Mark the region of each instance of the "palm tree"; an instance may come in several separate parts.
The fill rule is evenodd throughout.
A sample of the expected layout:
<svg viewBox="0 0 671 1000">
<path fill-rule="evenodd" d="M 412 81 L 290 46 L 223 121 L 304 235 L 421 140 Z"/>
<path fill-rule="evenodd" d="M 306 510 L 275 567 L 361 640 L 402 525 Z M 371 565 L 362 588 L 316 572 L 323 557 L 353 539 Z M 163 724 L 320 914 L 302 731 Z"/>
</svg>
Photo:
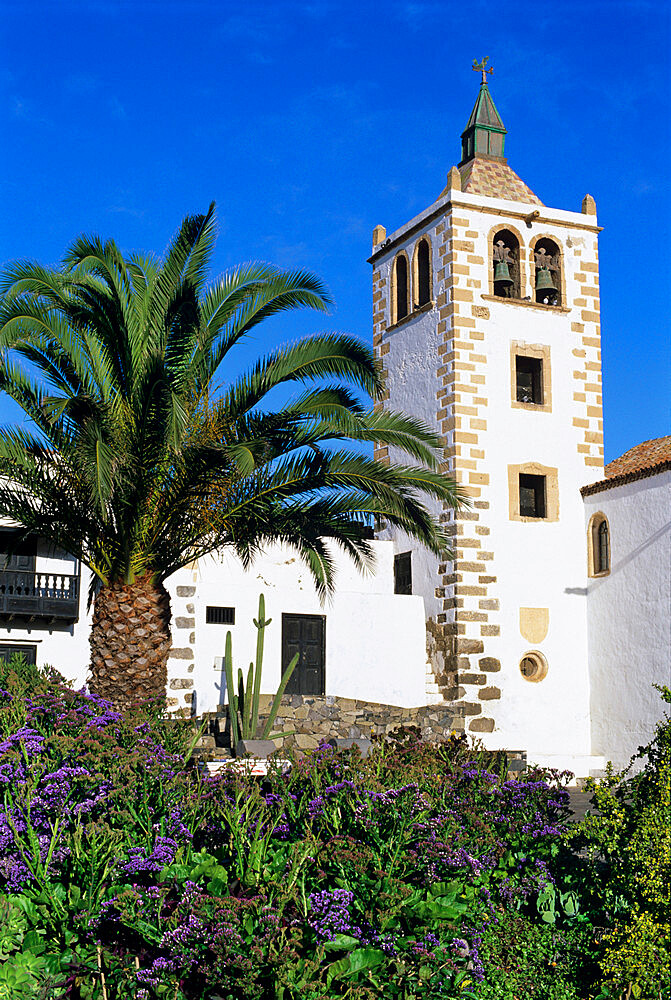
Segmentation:
<svg viewBox="0 0 671 1000">
<path fill-rule="evenodd" d="M 321 281 L 305 271 L 282 271 L 258 262 L 240 266 L 206 286 L 215 235 L 214 205 L 205 214 L 186 218 L 161 261 L 152 256 L 123 256 L 116 244 L 94 236 L 75 239 L 57 270 L 22 261 L 7 266 L 0 282 L 0 387 L 20 405 L 29 421 L 0 430 L 0 514 L 19 524 L 21 538 L 34 533 L 78 557 L 92 570 L 94 609 L 91 643 L 91 688 L 120 706 L 165 693 L 171 612 L 165 580 L 178 569 L 227 544 L 248 564 L 263 544 L 278 541 L 293 546 L 308 565 L 322 595 L 333 587 L 333 568 L 326 539 L 334 541 L 363 568 L 372 556 L 362 527 L 378 516 L 439 552 L 447 546 L 444 535 L 422 500 L 425 493 L 453 507 L 464 500 L 457 486 L 438 472 L 439 441 L 418 419 L 361 405 L 361 393 L 380 400 L 382 376 L 369 348 L 349 336 L 329 334 L 311 337 L 268 354 L 230 385 L 220 384 L 230 350 L 260 322 L 279 312 L 307 307 L 325 312 L 331 301 Z M 409 464 L 385 465 L 368 457 L 358 443 L 378 440 L 408 455 Z M 268 393 L 285 383 L 296 383 L 296 397 L 276 410 L 267 406 Z"/>
</svg>

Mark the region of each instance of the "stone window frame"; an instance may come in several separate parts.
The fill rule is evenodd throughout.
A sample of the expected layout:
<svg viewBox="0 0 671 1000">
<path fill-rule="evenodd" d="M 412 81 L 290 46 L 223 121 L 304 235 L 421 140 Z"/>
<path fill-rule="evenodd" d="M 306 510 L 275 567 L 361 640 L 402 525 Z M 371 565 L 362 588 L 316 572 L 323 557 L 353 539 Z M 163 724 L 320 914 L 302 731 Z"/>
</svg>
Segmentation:
<svg viewBox="0 0 671 1000">
<path fill-rule="evenodd" d="M 487 239 L 488 255 L 487 254 L 489 282 L 489 295 L 497 301 L 517 303 L 525 301 L 527 282 L 527 270 L 526 266 L 527 256 L 527 249 L 522 232 L 506 220 L 504 225 L 501 221 L 490 229 Z M 495 294 L 494 283 L 494 269 L 493 252 L 495 236 L 503 230 L 507 230 L 514 235 L 518 243 L 519 297 L 509 299 Z"/>
<path fill-rule="evenodd" d="M 530 683 L 538 683 L 546 678 L 548 671 L 548 665 L 546 657 L 540 650 L 535 649 L 526 651 L 520 658 L 519 665 L 520 674 L 522 679 Z M 536 664 L 537 670 L 533 675 L 527 676 L 522 670 L 522 664 L 525 659 L 530 659 Z"/>
<path fill-rule="evenodd" d="M 531 297 L 533 304 L 541 308 L 552 309 L 565 308 L 567 304 L 565 273 L 564 247 L 555 233 L 535 233 L 529 244 L 529 280 L 531 291 Z M 535 249 L 540 240 L 549 240 L 557 247 L 559 258 L 559 301 L 553 305 L 536 302 L 535 297 L 536 280 L 535 267 Z"/>
<path fill-rule="evenodd" d="M 427 232 L 416 241 L 413 252 L 412 267 L 412 312 L 416 312 L 427 308 L 433 303 L 433 249 L 430 237 Z M 429 263 L 428 277 L 429 285 L 429 294 L 427 302 L 419 304 L 419 248 L 422 242 L 426 243 L 428 247 Z"/>
<path fill-rule="evenodd" d="M 411 290 L 412 282 L 412 274 L 410 262 L 408 255 L 405 249 L 401 249 L 394 256 L 391 267 L 390 294 L 390 313 L 391 325 L 393 326 L 407 319 L 413 313 L 412 304 Z M 398 315 L 397 292 L 397 260 L 402 257 L 405 259 L 407 271 L 406 306 L 406 314 L 400 318 Z"/>
<path fill-rule="evenodd" d="M 523 341 L 511 341 L 510 352 L 511 380 L 511 404 L 512 408 L 528 410 L 535 412 L 552 412 L 551 372 L 551 349 L 549 345 L 529 344 Z M 540 360 L 542 364 L 542 383 L 543 403 L 525 403 L 517 400 L 516 370 L 516 360 L 517 356 L 533 358 Z"/>
<path fill-rule="evenodd" d="M 553 523 L 559 520 L 558 468 L 554 467 L 547 467 L 535 462 L 527 462 L 517 465 L 508 465 L 509 511 L 509 520 L 516 521 L 538 523 Z M 520 514 L 519 478 L 520 474 L 525 474 L 545 477 L 545 517 L 524 516 Z"/>
<path fill-rule="evenodd" d="M 598 511 L 591 516 L 588 524 L 587 535 L 588 563 L 588 576 L 591 578 L 600 578 L 610 575 L 612 563 L 611 550 L 611 536 L 610 525 L 606 514 L 602 511 Z M 605 523 L 607 528 L 607 569 L 599 571 L 596 570 L 596 557 L 598 549 L 597 533 L 601 524 Z"/>
</svg>

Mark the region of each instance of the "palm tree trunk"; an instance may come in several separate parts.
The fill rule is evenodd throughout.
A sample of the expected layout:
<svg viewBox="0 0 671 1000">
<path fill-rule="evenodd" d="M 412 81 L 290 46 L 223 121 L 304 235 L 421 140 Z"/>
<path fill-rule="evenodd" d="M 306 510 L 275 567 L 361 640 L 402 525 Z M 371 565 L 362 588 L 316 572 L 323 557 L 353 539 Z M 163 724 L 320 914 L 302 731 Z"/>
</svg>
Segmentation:
<svg viewBox="0 0 671 1000">
<path fill-rule="evenodd" d="M 90 641 L 91 652 L 90 685 L 93 692 L 109 700 L 119 709 L 125 709 L 135 703 L 165 698 L 167 677 L 167 659 L 171 644 L 170 622 L 171 618 L 170 598 L 164 584 L 155 582 L 149 574 L 135 580 L 132 584 L 116 583 L 102 587 L 96 595 Z"/>
</svg>

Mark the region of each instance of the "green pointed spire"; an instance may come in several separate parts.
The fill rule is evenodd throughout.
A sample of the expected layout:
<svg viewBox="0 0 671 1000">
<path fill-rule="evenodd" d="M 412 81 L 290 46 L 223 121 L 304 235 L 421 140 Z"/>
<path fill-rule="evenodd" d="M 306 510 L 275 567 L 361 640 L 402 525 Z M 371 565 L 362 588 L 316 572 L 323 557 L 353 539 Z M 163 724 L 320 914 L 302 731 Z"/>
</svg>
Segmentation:
<svg viewBox="0 0 671 1000">
<path fill-rule="evenodd" d="M 473 69 L 482 73 L 480 90 L 466 128 L 462 134 L 462 163 L 469 161 L 479 154 L 504 159 L 504 144 L 507 131 L 504 126 L 490 94 L 487 83 L 486 74 L 494 72 L 492 67 L 487 68 L 488 57 L 484 57 L 480 63 L 474 60 Z"/>
</svg>

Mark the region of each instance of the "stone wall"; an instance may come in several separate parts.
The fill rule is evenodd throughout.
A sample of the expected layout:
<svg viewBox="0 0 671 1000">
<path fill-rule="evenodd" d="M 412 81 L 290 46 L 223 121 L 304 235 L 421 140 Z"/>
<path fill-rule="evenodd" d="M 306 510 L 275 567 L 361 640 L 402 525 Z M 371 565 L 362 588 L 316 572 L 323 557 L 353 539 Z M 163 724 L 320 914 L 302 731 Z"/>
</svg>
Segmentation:
<svg viewBox="0 0 671 1000">
<path fill-rule="evenodd" d="M 439 705 L 428 705 L 415 708 L 406 708 L 332 696 L 318 696 L 284 695 L 272 732 L 287 731 L 296 734 L 276 741 L 278 748 L 294 746 L 300 749 L 311 749 L 327 738 L 355 738 L 386 734 L 401 726 L 417 726 L 425 739 L 446 737 L 453 731 L 463 731 L 465 727 L 461 706 Z M 260 718 L 266 720 L 272 701 L 271 696 L 260 696 Z"/>
<path fill-rule="evenodd" d="M 193 674 L 195 663 L 196 620 L 195 615 L 195 602 L 196 589 L 195 581 L 193 585 L 179 585 L 171 589 L 172 623 L 172 647 L 169 653 L 167 668 L 168 675 L 167 696 L 167 707 L 172 714 L 188 718 L 191 714 L 194 697 L 194 681 Z M 190 571 L 191 576 L 195 575 Z"/>
</svg>

